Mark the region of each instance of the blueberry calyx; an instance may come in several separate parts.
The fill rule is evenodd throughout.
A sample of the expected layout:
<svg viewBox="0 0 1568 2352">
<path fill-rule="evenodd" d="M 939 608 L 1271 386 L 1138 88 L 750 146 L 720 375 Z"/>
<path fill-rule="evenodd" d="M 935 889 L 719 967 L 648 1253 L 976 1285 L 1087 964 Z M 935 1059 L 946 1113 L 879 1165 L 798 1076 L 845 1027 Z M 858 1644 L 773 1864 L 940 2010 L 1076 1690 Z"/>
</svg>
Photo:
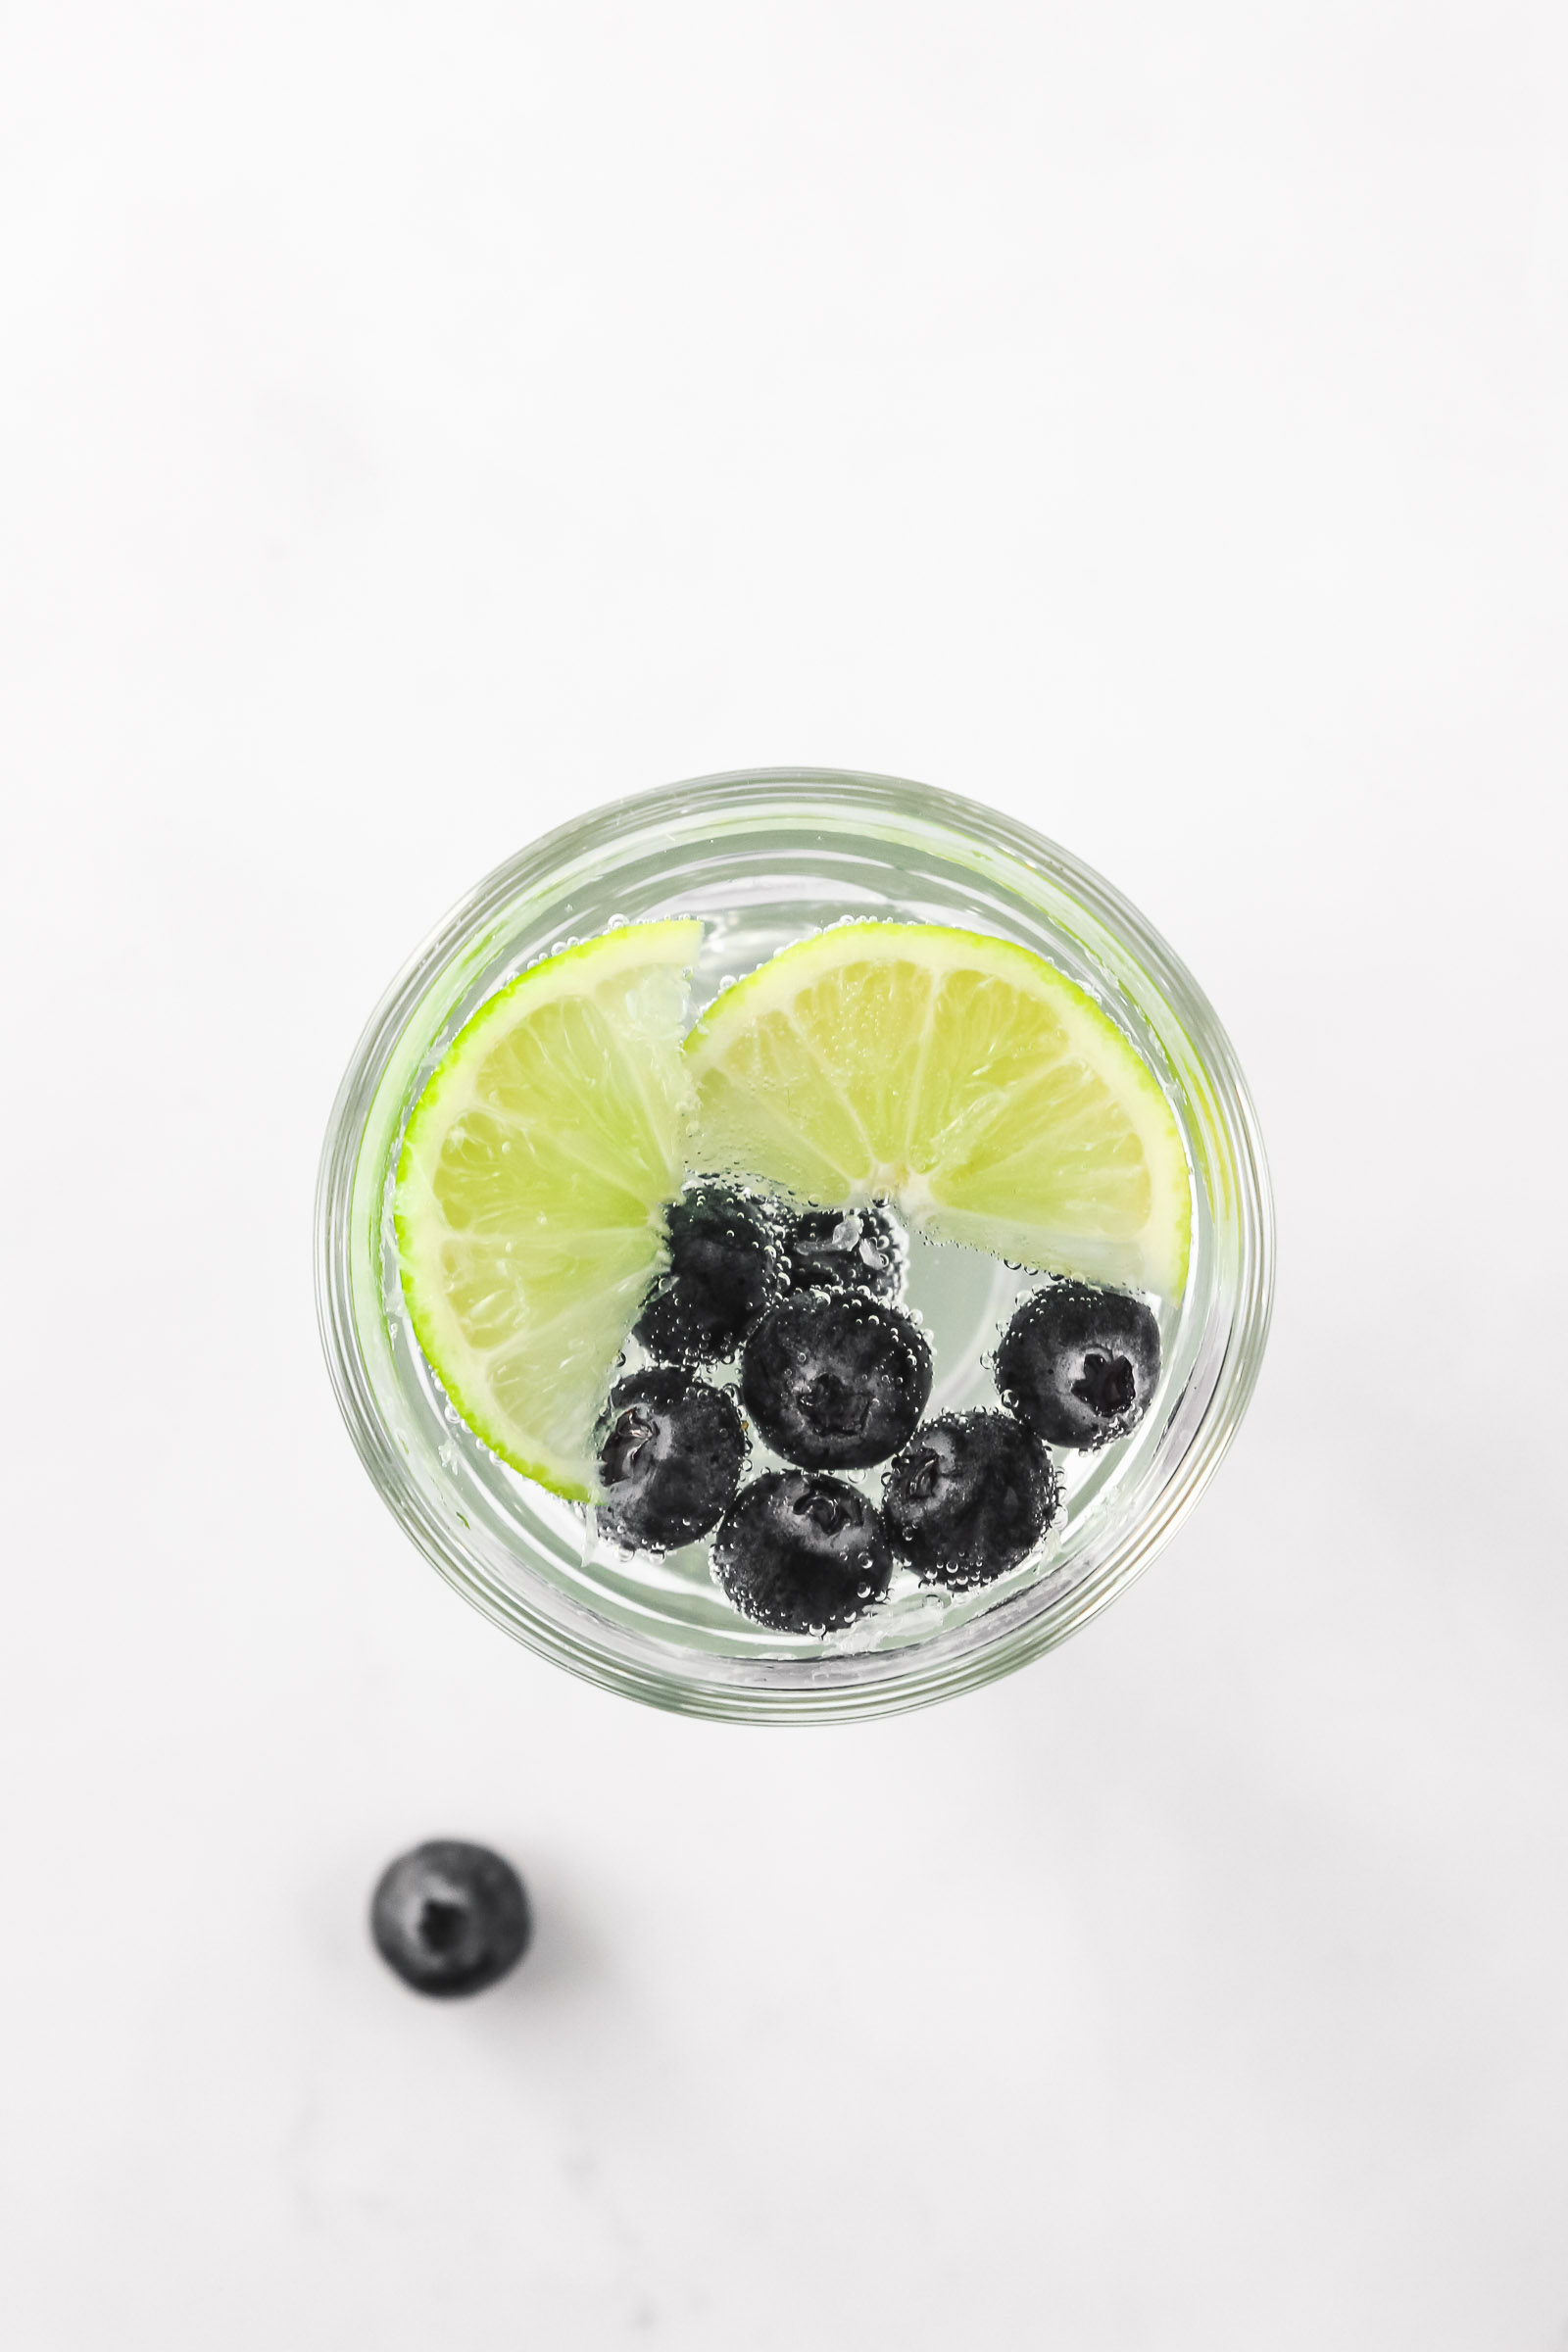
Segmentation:
<svg viewBox="0 0 1568 2352">
<path fill-rule="evenodd" d="M 828 1491 L 824 1484 L 791 1501 L 788 1507 L 799 1517 L 809 1519 L 814 1527 L 824 1535 L 832 1537 L 855 1521 L 857 1514 L 844 1494 Z"/>
<path fill-rule="evenodd" d="M 408 1986 L 430 1997 L 459 1997 L 482 1990 L 511 1972 L 531 1941 L 532 1920 L 525 1889 L 512 1865 L 491 1849 L 460 1840 L 435 1838 L 397 1858 L 381 1875 L 370 1901 L 370 1931 L 377 1952 Z"/>
<path fill-rule="evenodd" d="M 815 1428 L 831 1436 L 859 1440 L 864 1436 L 874 1400 L 868 1391 L 858 1389 L 837 1372 L 825 1371 L 808 1383 L 803 1395 L 803 1408 Z"/>
<path fill-rule="evenodd" d="M 632 1477 L 657 1434 L 658 1422 L 654 1412 L 647 1403 L 633 1402 L 625 1405 L 612 1429 L 601 1455 L 601 1471 L 607 1486 L 623 1484 Z"/>
<path fill-rule="evenodd" d="M 1072 1395 L 1087 1403 L 1100 1420 L 1106 1421 L 1126 1412 L 1136 1398 L 1136 1377 L 1131 1363 L 1125 1355 L 1109 1355 L 1098 1349 L 1090 1349 L 1085 1353 L 1082 1373 L 1069 1384 Z"/>
<path fill-rule="evenodd" d="M 421 1903 L 417 1926 L 418 1938 L 424 1947 L 432 1953 L 443 1954 L 456 1949 L 462 1937 L 466 1921 L 466 1914 L 460 1905 L 431 1898 Z"/>
<path fill-rule="evenodd" d="M 914 1445 L 908 1451 L 908 1464 L 904 1481 L 905 1492 L 912 1498 L 923 1501 L 935 1494 L 942 1481 L 942 1466 L 939 1454 L 930 1442 Z"/>
</svg>

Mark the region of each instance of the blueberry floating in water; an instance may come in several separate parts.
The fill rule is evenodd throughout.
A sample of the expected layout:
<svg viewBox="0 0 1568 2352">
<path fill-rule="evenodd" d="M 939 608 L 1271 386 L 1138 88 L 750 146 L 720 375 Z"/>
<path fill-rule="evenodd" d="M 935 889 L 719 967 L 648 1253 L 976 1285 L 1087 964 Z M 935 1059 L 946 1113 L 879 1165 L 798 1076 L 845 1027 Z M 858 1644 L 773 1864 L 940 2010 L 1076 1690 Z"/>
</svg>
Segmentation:
<svg viewBox="0 0 1568 2352">
<path fill-rule="evenodd" d="M 1148 1303 L 1130 1294 L 1060 1279 L 1026 1299 L 1015 1313 L 996 1352 L 996 1378 L 1003 1399 L 1049 1444 L 1075 1448 L 1094 1447 L 1125 1435 L 1142 1419 L 1158 1380 L 1160 1361 L 1159 1328 Z"/>
<path fill-rule="evenodd" d="M 486 1847 L 451 1838 L 425 1842 L 390 1864 L 373 1890 L 369 1928 L 377 1951 L 403 1982 L 423 1994 L 446 1998 L 475 1993 L 510 1973 L 529 1944 L 532 1923 L 526 1894 L 517 1874 L 504 1858 Z"/>
<path fill-rule="evenodd" d="M 776 1453 L 806 1468 L 859 1468 L 888 1459 L 913 1432 L 930 1393 L 933 1370 L 929 1346 L 909 1315 L 858 1290 L 797 1293 L 768 1311 L 748 1342 L 742 1359 L 742 1398 L 760 1433 Z"/>
<path fill-rule="evenodd" d="M 784 1231 L 783 1246 L 789 1280 L 793 1291 L 855 1288 L 891 1300 L 899 1295 L 906 1251 L 901 1232 L 885 1205 L 877 1203 L 856 1209 L 808 1211 L 794 1218 Z"/>
<path fill-rule="evenodd" d="M 818 1634 L 851 1625 L 884 1595 L 891 1576 L 892 1556 L 882 1516 L 873 1503 L 846 1481 L 824 1474 L 792 1469 L 764 1474 L 742 1490 L 714 1537 L 711 1558 L 720 1586 L 735 1608 L 764 1626 L 790 1634 Z"/>
<path fill-rule="evenodd" d="M 893 1548 L 923 1578 L 958 1590 L 992 1581 L 1022 1561 L 1035 1546 L 1056 1513 L 1059 1487 L 1044 1442 L 1008 1412 L 974 1410 L 938 1417 L 922 1426 L 890 1466 L 885 1482 L 883 1511 Z"/>
<path fill-rule="evenodd" d="M 662 1360 L 687 1365 L 712 1363 L 734 1355 L 754 1324 L 784 1289 L 773 1212 L 765 1201 L 735 1188 L 703 1183 L 672 1202 L 667 1214 L 670 1265 L 645 1305 L 634 1332 L 651 1354 Z"/>
<path fill-rule="evenodd" d="M 599 1524 L 613 1541 L 634 1548 L 664 1550 L 693 1541 L 715 1527 L 735 1494 L 748 1451 L 744 1426 L 731 1396 L 680 1368 L 661 1365 L 630 1375 L 612 1390 L 608 1406 L 609 1427 L 598 1460 L 605 1498 L 599 1507 Z"/>
</svg>

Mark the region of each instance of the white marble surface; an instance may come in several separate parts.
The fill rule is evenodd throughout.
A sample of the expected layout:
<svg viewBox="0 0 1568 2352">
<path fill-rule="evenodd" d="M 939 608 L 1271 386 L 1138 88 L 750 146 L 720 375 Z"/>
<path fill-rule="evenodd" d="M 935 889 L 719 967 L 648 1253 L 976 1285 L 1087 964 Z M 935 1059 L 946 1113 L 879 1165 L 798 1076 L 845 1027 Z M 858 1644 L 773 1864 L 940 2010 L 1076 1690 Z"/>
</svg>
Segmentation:
<svg viewBox="0 0 1568 2352">
<path fill-rule="evenodd" d="M 9 11 L 0 39 L 0 657 L 5 815 L 6 1806 L 4 2310 L 16 2352 L 418 2352 L 429 2343 L 727 2352 L 1038 2345 L 1077 2352 L 1561 2352 L 1568 2339 L 1568 1613 L 1563 1538 L 1562 672 L 1568 253 L 1560 13 L 1546 6 L 662 5 L 65 4 Z M 1273 1150 L 1283 1246 L 1275 1341 L 1250 1424 L 1199 1514 L 1145 1583 L 1067 1649 L 1006 1685 L 916 1720 L 820 1735 L 742 1734 L 662 1719 L 566 1681 L 464 1610 L 384 1514 L 336 1422 L 312 1323 L 308 1212 L 320 1129 L 361 1020 L 405 952 L 481 871 L 567 811 L 690 772 L 791 759 L 906 772 L 999 803 L 1112 873 L 1192 962 L 1238 1040 Z M 507 1988 L 453 2012 L 408 1997 L 367 1951 L 366 1890 L 392 1850 L 437 1831 L 498 1841 L 535 1888 L 538 1951 Z"/>
</svg>

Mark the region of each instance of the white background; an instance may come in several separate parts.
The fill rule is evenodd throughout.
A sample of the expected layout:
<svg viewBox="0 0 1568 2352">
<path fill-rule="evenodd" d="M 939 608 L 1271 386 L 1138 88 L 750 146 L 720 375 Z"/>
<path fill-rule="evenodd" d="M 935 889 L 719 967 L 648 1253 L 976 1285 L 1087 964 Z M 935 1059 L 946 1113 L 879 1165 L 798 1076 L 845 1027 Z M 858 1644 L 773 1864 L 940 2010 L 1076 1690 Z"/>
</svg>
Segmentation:
<svg viewBox="0 0 1568 2352">
<path fill-rule="evenodd" d="M 6 1826 L 4 2328 L 17 2352 L 422 2352 L 426 2345 L 1121 2352 L 1562 2352 L 1568 2337 L 1568 1613 L 1560 1494 L 1565 1358 L 1562 923 L 1568 232 L 1562 18 L 1553 6 L 746 0 L 23 2 L 0 32 L 0 668 L 4 674 Z M 402 957 L 482 871 L 567 813 L 687 773 L 789 760 L 900 771 L 998 804 L 1111 874 L 1190 961 L 1236 1037 L 1273 1153 L 1282 1242 L 1276 1334 L 1251 1417 L 1204 1504 L 1146 1582 L 1073 1644 L 1011 1682 L 921 1718 L 835 1733 L 747 1733 L 667 1720 L 569 1682 L 467 1613 L 394 1528 L 338 1426 L 314 1334 L 308 1219 L 319 1135 L 360 1024 Z M 531 1881 L 538 1947 L 507 1987 L 456 2010 L 418 2003 L 368 1953 L 365 1898 L 389 1854 L 436 1832 L 495 1840 Z"/>
</svg>

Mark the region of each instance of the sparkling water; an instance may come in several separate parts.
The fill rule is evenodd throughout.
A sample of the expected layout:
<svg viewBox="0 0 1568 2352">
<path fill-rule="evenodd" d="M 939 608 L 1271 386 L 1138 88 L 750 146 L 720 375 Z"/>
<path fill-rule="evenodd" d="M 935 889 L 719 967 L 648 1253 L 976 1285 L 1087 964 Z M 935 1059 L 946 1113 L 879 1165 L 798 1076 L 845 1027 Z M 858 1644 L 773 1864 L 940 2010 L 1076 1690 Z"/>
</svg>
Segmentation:
<svg viewBox="0 0 1568 2352">
<path fill-rule="evenodd" d="M 1034 1555 L 1007 1574 L 978 1589 L 952 1594 L 896 1566 L 888 1596 L 851 1627 L 820 1637 L 781 1635 L 733 1610 L 711 1575 L 707 1541 L 661 1555 L 624 1553 L 599 1536 L 593 1509 L 562 1501 L 501 1462 L 461 1421 L 423 1358 L 406 1317 L 390 1217 L 395 1144 L 387 1164 L 381 1222 L 383 1303 L 400 1390 L 413 1422 L 403 1450 L 431 1453 L 439 1465 L 438 1508 L 454 1517 L 498 1581 L 520 1592 L 539 1571 L 600 1618 L 693 1652 L 783 1658 L 901 1648 L 998 1606 L 1027 1586 L 1070 1587 L 1076 1559 L 1155 1440 L 1192 1357 L 1181 1305 L 1151 1299 L 1161 1321 L 1161 1385 L 1141 1424 L 1127 1439 L 1092 1452 L 1052 1449 L 1062 1493 L 1056 1517 Z M 450 1038 L 480 1002 L 532 961 L 618 922 L 698 915 L 706 928 L 694 980 L 692 1015 L 781 948 L 832 923 L 859 919 L 951 924 L 1011 938 L 1039 953 L 1103 1003 L 1165 1084 L 1161 1060 L 1132 1005 L 1080 941 L 1035 912 L 1021 922 L 1014 900 L 1000 920 L 980 874 L 955 885 L 951 871 L 904 867 L 886 849 L 858 858 L 826 844 L 816 856 L 797 842 L 776 851 L 686 861 L 679 876 L 652 868 L 631 903 L 624 871 L 612 904 L 596 903 L 591 885 L 571 907 L 572 929 L 501 939 L 454 1003 L 406 1088 L 410 1107 Z M 992 1353 L 1017 1303 L 1044 1279 L 983 1252 L 910 1233 L 904 1305 L 923 1326 L 935 1366 L 928 1414 L 998 1405 Z M 753 1431 L 747 1478 L 783 1465 Z M 879 1502 L 887 1464 L 843 1475 Z M 735 1390 L 738 1366 L 705 1367 L 702 1377 Z M 1197 1189 L 1194 1259 L 1203 1250 L 1201 1187 Z M 635 1340 L 627 1340 L 625 1369 L 647 1360 Z"/>
</svg>

